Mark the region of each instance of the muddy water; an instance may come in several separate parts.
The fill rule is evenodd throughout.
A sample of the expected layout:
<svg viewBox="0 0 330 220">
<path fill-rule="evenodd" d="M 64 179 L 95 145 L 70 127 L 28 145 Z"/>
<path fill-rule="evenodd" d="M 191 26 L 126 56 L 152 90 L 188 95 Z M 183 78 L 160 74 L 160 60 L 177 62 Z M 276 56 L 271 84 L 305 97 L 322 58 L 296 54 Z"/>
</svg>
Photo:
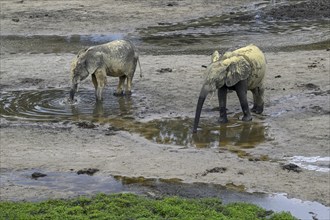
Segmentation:
<svg viewBox="0 0 330 220">
<path fill-rule="evenodd" d="M 156 198 L 168 195 L 183 196 L 181 197 L 192 198 L 215 197 L 221 199 L 224 203 L 241 202 L 249 202 L 260 206 L 268 210 L 272 210 L 277 212 L 284 211 L 288 211 L 296 217 L 302 219 L 315 219 L 312 217 L 317 217 L 317 219 L 327 219 L 330 208 L 316 202 L 302 201 L 298 199 L 289 199 L 283 194 L 270 194 L 256 193 L 238 192 L 219 185 L 194 183 L 195 184 L 187 184 L 181 183 L 180 179 L 148 179 L 141 177 L 136 177 L 130 178 L 122 176 L 103 176 L 95 174 L 91 176 L 85 174 L 79 175 L 74 171 L 60 173 L 58 172 L 50 172 L 38 170 L 23 170 L 12 172 L 7 171 L 1 172 L 1 176 L 0 181 L 1 185 L 6 186 L 13 184 L 21 186 L 28 186 L 34 188 L 41 188 L 66 194 L 67 196 L 90 195 L 101 192 L 106 193 L 132 192 L 140 194 L 145 194 Z M 35 172 L 42 172 L 48 176 L 37 178 L 32 178 L 31 174 Z M 38 196 L 34 195 L 27 199 L 30 201 L 39 201 L 43 199 Z M 17 198 L 10 198 L 13 200 L 17 200 Z"/>
<path fill-rule="evenodd" d="M 74 103 L 72 104 L 67 100 L 69 90 L 53 89 L 48 90 L 12 91 L 2 92 L 0 98 L 0 116 L 8 120 L 18 120 L 40 122 L 61 122 L 65 121 L 70 122 L 84 121 L 110 125 L 109 130 L 121 130 L 131 132 L 138 133 L 147 139 L 157 143 L 179 145 L 187 147 L 220 147 L 235 152 L 247 148 L 252 148 L 260 143 L 264 142 L 267 137 L 267 125 L 259 119 L 252 122 L 243 122 L 239 120 L 237 115 L 230 119 L 230 123 L 220 126 L 214 119 L 202 120 L 200 131 L 196 134 L 192 134 L 191 129 L 194 120 L 190 118 L 183 118 L 159 119 L 143 123 L 136 120 L 146 108 L 147 104 L 144 98 L 135 96 L 131 97 L 113 97 L 110 99 L 106 99 L 101 103 L 95 101 L 94 92 L 89 90 L 81 90 Z"/>
<path fill-rule="evenodd" d="M 138 113 L 134 110 L 136 110 L 141 102 L 143 105 L 143 97 L 138 101 L 135 102 L 133 98 L 129 97 L 114 97 L 110 99 L 106 99 L 101 103 L 95 102 L 94 90 L 80 90 L 75 102 L 72 104 L 68 101 L 69 89 L 32 90 L 12 91 L 2 92 L 0 98 L 0 112 L 1 116 L 9 120 L 18 120 L 18 119 L 38 122 L 45 121 L 50 121 L 54 122 L 58 121 L 75 120 L 95 120 L 99 117 L 118 116 L 131 116 Z"/>
<path fill-rule="evenodd" d="M 102 35 L 103 34 L 80 35 L 70 35 L 66 36 L 50 35 L 10 35 L 0 36 L 1 44 L 0 49 L 1 53 L 65 53 L 76 53 L 82 48 L 107 42 L 120 39 L 124 39 L 125 37 L 123 34 L 117 33 Z"/>
<path fill-rule="evenodd" d="M 315 9 L 315 5 L 310 5 L 299 2 L 275 1 L 265 1 L 244 6 L 245 7 L 234 9 L 230 13 L 222 14 L 217 16 L 203 17 L 177 23 L 167 23 L 145 28 L 140 30 L 142 41 L 152 45 L 156 45 L 164 51 L 171 50 L 175 47 L 174 51 L 181 53 L 201 53 L 204 49 L 204 53 L 215 48 L 221 51 L 235 48 L 246 45 L 251 43 L 255 43 L 265 51 L 289 51 L 303 49 L 324 49 L 329 47 L 329 37 L 330 31 L 328 27 L 330 18 L 326 13 L 321 13 L 327 6 L 321 7 L 318 13 L 318 17 L 312 17 L 308 15 L 311 9 Z M 296 4 L 291 7 L 290 4 Z"/>
<path fill-rule="evenodd" d="M 1 53 L 77 53 L 81 48 L 89 46 L 103 43 L 117 39 L 129 39 L 137 46 L 142 53 L 155 54 L 208 54 L 216 48 L 222 52 L 252 43 L 257 44 L 264 52 L 273 51 L 317 50 L 328 49 L 330 42 L 329 15 L 325 13 L 310 18 L 308 15 L 309 8 L 303 4 L 295 5 L 297 12 L 290 10 L 290 4 L 299 2 L 301 1 L 269 1 L 243 6 L 221 15 L 197 18 L 177 23 L 160 23 L 157 25 L 139 29 L 134 32 L 128 34 L 118 33 L 111 33 L 84 35 L 69 35 L 65 36 L 49 35 L 32 35 L 28 36 L 20 35 L 4 35 L 0 36 L 1 45 L 0 49 Z M 281 10 L 288 10 L 286 16 L 283 16 Z M 325 12 L 323 7 L 321 12 Z"/>
<path fill-rule="evenodd" d="M 155 142 L 165 144 L 170 144 L 186 146 L 192 146 L 200 148 L 207 147 L 217 147 L 228 149 L 234 151 L 238 149 L 251 148 L 265 141 L 267 134 L 267 126 L 261 122 L 251 122 L 245 123 L 231 117 L 231 122 L 222 126 L 210 120 L 206 120 L 201 123 L 201 130 L 195 134 L 192 134 L 191 129 L 194 120 L 188 118 L 184 119 L 178 118 L 174 119 L 155 120 L 146 124 L 146 128 L 138 129 L 146 138 Z M 151 129 L 146 129 L 150 127 Z"/>
<path fill-rule="evenodd" d="M 330 172 L 330 157 L 326 157 L 316 156 L 312 157 L 300 156 L 295 156 L 287 158 L 286 158 L 289 162 L 293 163 L 305 169 L 320 172 L 326 172 L 324 173 Z"/>
<path fill-rule="evenodd" d="M 173 47 L 180 47 L 176 49 L 176 53 L 205 53 L 216 48 L 222 51 L 229 50 L 255 42 L 261 48 L 266 52 L 271 51 L 291 51 L 305 49 L 326 49 L 330 41 L 328 37 L 330 33 L 327 27 L 329 21 L 294 22 L 283 21 L 279 22 L 251 20 L 243 20 L 244 15 L 226 16 L 203 18 L 183 23 L 151 27 L 141 31 L 142 41 L 151 45 L 155 45 L 159 47 L 164 51 L 170 49 L 173 53 Z"/>
</svg>

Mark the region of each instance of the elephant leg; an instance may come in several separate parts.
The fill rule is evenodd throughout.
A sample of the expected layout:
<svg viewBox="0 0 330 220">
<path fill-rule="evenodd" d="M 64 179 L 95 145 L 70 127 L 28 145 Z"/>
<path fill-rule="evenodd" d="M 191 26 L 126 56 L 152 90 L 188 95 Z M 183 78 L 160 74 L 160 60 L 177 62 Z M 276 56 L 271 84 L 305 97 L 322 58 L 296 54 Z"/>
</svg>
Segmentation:
<svg viewBox="0 0 330 220">
<path fill-rule="evenodd" d="M 93 114 L 95 116 L 103 116 L 104 112 L 104 110 L 103 103 L 101 102 L 96 102 L 94 107 Z"/>
<path fill-rule="evenodd" d="M 131 87 L 132 89 L 132 77 L 127 77 L 127 82 L 125 94 L 129 96 L 132 94 Z"/>
<path fill-rule="evenodd" d="M 261 114 L 263 112 L 264 106 L 263 95 L 264 97 L 264 88 L 262 87 L 258 87 L 252 90 L 251 90 L 253 94 L 253 98 L 254 102 L 253 107 L 251 110 L 253 112 L 258 113 L 256 114 Z"/>
<path fill-rule="evenodd" d="M 97 91 L 98 83 L 97 85 L 97 80 L 95 74 L 92 74 L 92 81 L 95 88 L 95 91 Z"/>
<path fill-rule="evenodd" d="M 227 87 L 224 86 L 218 89 L 218 98 L 220 111 L 220 115 L 219 122 L 222 123 L 227 123 L 228 121 L 226 110 L 227 93 Z"/>
<path fill-rule="evenodd" d="M 97 87 L 96 88 L 96 97 L 97 101 L 101 101 L 102 99 L 102 93 L 104 88 L 106 84 L 106 74 L 102 71 L 97 71 L 92 75 L 95 75 L 95 79 Z M 94 79 L 93 82 L 94 84 Z M 95 84 L 94 85 L 95 87 Z"/>
<path fill-rule="evenodd" d="M 239 99 L 243 113 L 243 117 L 242 120 L 244 121 L 248 121 L 252 120 L 251 114 L 249 108 L 247 98 L 247 80 L 245 80 L 238 82 L 235 86 L 235 90 Z"/>
<path fill-rule="evenodd" d="M 123 89 L 126 78 L 125 74 L 124 76 L 120 76 L 119 79 L 119 81 L 116 92 L 113 94 L 116 96 L 122 96 L 123 94 Z"/>
</svg>

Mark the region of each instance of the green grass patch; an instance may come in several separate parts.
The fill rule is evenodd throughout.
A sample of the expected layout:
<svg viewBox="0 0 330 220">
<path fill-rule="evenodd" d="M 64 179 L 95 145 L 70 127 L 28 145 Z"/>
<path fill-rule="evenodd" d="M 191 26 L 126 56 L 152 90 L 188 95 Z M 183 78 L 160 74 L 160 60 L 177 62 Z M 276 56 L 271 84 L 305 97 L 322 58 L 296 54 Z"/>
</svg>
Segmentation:
<svg viewBox="0 0 330 220">
<path fill-rule="evenodd" d="M 88 219 L 178 219 L 204 219 L 231 220 L 244 219 L 248 220 L 261 219 L 284 220 L 296 219 L 291 214 L 283 212 L 279 213 L 274 213 L 254 205 L 246 203 L 234 203 L 226 205 L 222 204 L 220 200 L 216 198 L 188 199 L 177 197 L 167 197 L 160 199 L 149 198 L 144 196 L 140 196 L 133 194 L 113 194 L 109 195 L 99 194 L 91 198 L 85 197 L 79 197 L 74 199 L 64 200 L 51 200 L 39 202 L 0 202 L 0 219 L 61 219 L 73 219 L 77 220 Z"/>
</svg>

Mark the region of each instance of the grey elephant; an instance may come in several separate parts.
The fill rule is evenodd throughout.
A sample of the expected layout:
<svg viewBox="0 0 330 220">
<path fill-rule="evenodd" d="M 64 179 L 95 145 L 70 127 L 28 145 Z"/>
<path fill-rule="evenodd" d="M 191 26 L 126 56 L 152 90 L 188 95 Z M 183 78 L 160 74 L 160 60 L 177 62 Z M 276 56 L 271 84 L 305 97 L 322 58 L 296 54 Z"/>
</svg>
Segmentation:
<svg viewBox="0 0 330 220">
<path fill-rule="evenodd" d="M 70 100 L 74 101 L 74 96 L 78 89 L 78 84 L 90 75 L 92 76 L 92 81 L 94 85 L 96 98 L 98 101 L 102 100 L 102 91 L 106 84 L 106 77 L 108 76 L 119 77 L 119 83 L 115 95 L 119 95 L 123 94 L 123 89 L 126 78 L 127 80 L 125 95 L 131 95 L 132 80 L 136 69 L 137 62 L 139 63 L 140 71 L 140 75 L 142 78 L 142 73 L 140 64 L 138 54 L 134 46 L 131 42 L 124 40 L 116 40 L 114 41 L 100 45 L 91 47 L 87 49 L 80 51 L 77 56 L 73 61 L 71 66 L 72 78 L 72 87 L 70 91 Z"/>
<path fill-rule="evenodd" d="M 193 129 L 193 133 L 197 132 L 202 107 L 208 93 L 212 92 L 218 89 L 218 96 L 220 112 L 220 117 L 219 119 L 220 123 L 227 123 L 228 121 L 226 110 L 227 90 L 235 90 L 240 102 L 243 113 L 242 121 L 250 121 L 252 118 L 248 104 L 247 97 L 247 89 L 253 92 L 253 107 L 251 110 L 256 113 L 261 114 L 264 108 L 264 78 L 266 70 L 266 62 L 265 57 L 261 50 L 256 46 L 252 44 L 231 52 L 227 52 L 221 57 L 217 51 L 214 52 L 211 59 L 211 63 L 207 68 L 205 81 L 200 93 L 197 105 Z"/>
</svg>

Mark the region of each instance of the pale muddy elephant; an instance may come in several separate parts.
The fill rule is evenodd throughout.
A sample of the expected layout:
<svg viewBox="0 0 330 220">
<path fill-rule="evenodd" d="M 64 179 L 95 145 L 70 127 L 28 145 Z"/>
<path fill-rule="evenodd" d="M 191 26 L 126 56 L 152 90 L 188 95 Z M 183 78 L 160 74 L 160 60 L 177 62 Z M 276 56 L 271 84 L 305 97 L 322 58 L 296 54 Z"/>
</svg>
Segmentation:
<svg viewBox="0 0 330 220">
<path fill-rule="evenodd" d="M 202 107 L 208 93 L 212 92 L 218 89 L 218 96 L 220 112 L 220 117 L 219 119 L 220 123 L 227 123 L 228 121 L 226 110 L 227 94 L 227 90 L 235 90 L 240 102 L 243 113 L 242 121 L 250 121 L 252 119 L 247 99 L 247 89 L 253 92 L 253 106 L 252 111 L 259 114 L 263 112 L 264 104 L 264 78 L 266 70 L 266 61 L 264 55 L 260 49 L 252 44 L 231 52 L 227 52 L 221 57 L 217 51 L 214 52 L 211 59 L 211 64 L 207 67 L 205 75 L 206 76 L 203 87 L 201 89 L 197 105 L 193 129 L 193 133 L 197 132 Z"/>
<path fill-rule="evenodd" d="M 92 76 L 92 81 L 95 88 L 95 93 L 97 101 L 102 100 L 102 91 L 106 84 L 106 77 L 108 76 L 119 77 L 119 83 L 116 91 L 113 95 L 122 95 L 126 78 L 127 80 L 125 95 L 131 95 L 132 79 L 138 62 L 140 69 L 140 75 L 142 78 L 142 73 L 140 64 L 138 54 L 134 46 L 131 42 L 124 40 L 117 40 L 104 44 L 91 47 L 85 50 L 80 51 L 77 56 L 73 61 L 71 66 L 72 78 L 72 87 L 70 91 L 70 100 L 74 101 L 74 96 L 78 89 L 78 84 L 90 75 Z"/>
</svg>

